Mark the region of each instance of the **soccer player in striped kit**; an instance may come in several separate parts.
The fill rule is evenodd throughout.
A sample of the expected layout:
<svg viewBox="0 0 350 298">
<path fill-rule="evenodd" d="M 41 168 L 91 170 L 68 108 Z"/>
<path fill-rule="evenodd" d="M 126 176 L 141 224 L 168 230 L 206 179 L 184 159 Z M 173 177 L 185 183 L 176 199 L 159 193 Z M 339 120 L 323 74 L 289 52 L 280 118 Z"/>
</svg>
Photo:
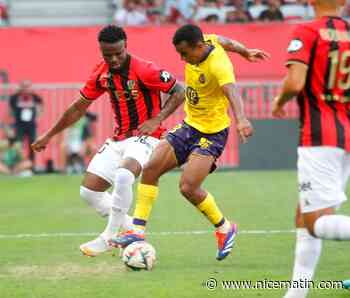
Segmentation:
<svg viewBox="0 0 350 298">
<path fill-rule="evenodd" d="M 275 98 L 273 106 L 273 116 L 282 117 L 286 114 L 283 109 L 286 102 L 297 96 L 298 103 L 300 110 L 300 138 L 298 150 L 298 166 L 299 202 L 296 214 L 296 224 L 297 230 L 293 281 L 304 280 L 311 280 L 318 262 L 321 251 L 322 239 L 333 240 L 350 240 L 350 216 L 336 215 L 335 210 L 347 199 L 345 192 L 350 170 L 350 28 L 348 22 L 339 16 L 340 5 L 344 5 L 345 1 L 333 0 L 310 0 L 315 9 L 316 17 L 314 21 L 296 26 L 288 48 L 288 56 L 286 64 L 288 68 L 288 72 L 283 84 L 281 93 Z M 290 288 L 285 298 L 300 298 L 307 297 L 308 288 Z"/>
<path fill-rule="evenodd" d="M 110 25 L 100 31 L 98 38 L 100 48 L 104 61 L 98 64 L 85 85 L 81 90 L 81 98 L 74 102 L 71 106 L 51 129 L 32 144 L 32 148 L 37 151 L 44 150 L 51 138 L 80 119 L 94 100 L 98 99 L 104 93 L 108 93 L 116 124 L 113 137 L 108 139 L 91 161 L 88 167 L 80 189 L 81 197 L 100 214 L 109 217 L 105 230 L 95 239 L 81 245 L 80 249 L 85 255 L 96 256 L 111 249 L 108 239 L 112 238 L 121 226 L 125 229 L 131 228 L 131 218 L 127 215 L 132 199 L 132 185 L 149 159 L 162 134 L 166 130 L 160 125 L 184 100 L 184 89 L 174 78 L 170 73 L 157 67 L 151 62 L 146 61 L 128 53 L 127 48 L 127 36 L 122 28 Z M 265 53 L 257 49 L 248 49 L 237 42 L 221 38 L 225 50 L 238 53 L 252 63 L 263 59 Z M 162 108 L 161 103 L 160 92 L 166 93 L 170 96 Z M 113 190 L 112 195 L 106 191 L 112 186 L 116 186 Z"/>
<path fill-rule="evenodd" d="M 139 176 L 165 129 L 160 125 L 163 118 L 172 112 L 183 102 L 184 94 L 183 88 L 170 73 L 155 66 L 152 62 L 146 61 L 128 53 L 127 48 L 127 36 L 123 29 L 113 25 L 108 25 L 99 32 L 98 38 L 100 49 L 103 59 L 95 68 L 80 93 L 80 98 L 73 103 L 52 128 L 31 145 L 33 150 L 40 151 L 44 149 L 52 137 L 77 121 L 83 116 L 90 105 L 104 93 L 108 93 L 112 111 L 114 115 L 115 123 L 114 135 L 109 139 L 105 143 L 92 159 L 88 167 L 80 189 L 80 196 L 101 215 L 109 217 L 105 230 L 95 239 L 81 245 L 80 249 L 86 256 L 96 256 L 110 249 L 108 241 L 118 230 L 121 226 L 127 230 L 131 224 L 131 219 L 127 214 L 133 197 L 132 188 L 135 179 Z M 166 93 L 170 96 L 163 108 L 161 102 L 160 92 Z M 115 186 L 111 195 L 107 190 L 112 186 Z"/>
<path fill-rule="evenodd" d="M 168 133 L 165 139 L 161 141 L 144 170 L 138 189 L 138 196 L 133 219 L 134 229 L 124 235 L 112 239 L 113 245 L 125 247 L 133 242 L 144 239 L 145 229 L 153 206 L 158 196 L 159 177 L 172 169 L 184 165 L 183 172 L 180 179 L 179 187 L 182 194 L 197 210 L 201 212 L 216 229 L 215 234 L 218 246 L 216 259 L 220 261 L 226 258 L 232 250 L 237 230 L 237 226 L 226 218 L 216 203 L 214 196 L 204 189 L 202 184 L 209 173 L 216 169 L 215 163 L 222 153 L 226 144 L 231 121 L 228 111 L 229 106 L 234 114 L 239 135 L 244 143 L 253 133 L 253 129 L 244 112 L 242 100 L 235 87 L 235 78 L 233 66 L 226 52 L 224 44 L 234 46 L 230 40 L 222 41 L 222 37 L 213 34 L 205 35 L 198 26 L 189 24 L 181 27 L 174 34 L 173 43 L 179 55 L 186 63 L 185 70 L 186 98 L 184 107 L 186 114 L 185 121 Z M 264 61 L 269 55 L 261 51 L 260 59 Z"/>
</svg>

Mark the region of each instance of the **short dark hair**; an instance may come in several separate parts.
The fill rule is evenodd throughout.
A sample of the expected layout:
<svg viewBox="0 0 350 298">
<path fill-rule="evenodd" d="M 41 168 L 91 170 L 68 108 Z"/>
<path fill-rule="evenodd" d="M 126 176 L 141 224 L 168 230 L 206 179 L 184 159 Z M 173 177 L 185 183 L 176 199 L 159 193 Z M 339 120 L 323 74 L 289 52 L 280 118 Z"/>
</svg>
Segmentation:
<svg viewBox="0 0 350 298">
<path fill-rule="evenodd" d="M 173 43 L 175 46 L 182 42 L 182 41 L 186 41 L 190 46 L 194 46 L 200 41 L 204 41 L 203 33 L 201 29 L 197 26 L 192 24 L 186 24 L 188 25 L 184 25 L 178 29 L 175 33 L 173 37 Z"/>
<path fill-rule="evenodd" d="M 127 36 L 123 28 L 113 25 L 108 25 L 101 29 L 101 30 L 98 35 L 98 41 L 101 42 L 110 43 L 114 43 L 123 40 L 127 41 Z"/>
</svg>

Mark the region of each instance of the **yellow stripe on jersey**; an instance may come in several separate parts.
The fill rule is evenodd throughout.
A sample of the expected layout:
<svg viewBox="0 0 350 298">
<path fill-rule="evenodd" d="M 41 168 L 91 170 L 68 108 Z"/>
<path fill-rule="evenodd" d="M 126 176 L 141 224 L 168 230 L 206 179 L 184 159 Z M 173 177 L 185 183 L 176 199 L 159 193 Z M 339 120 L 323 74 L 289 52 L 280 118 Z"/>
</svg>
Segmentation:
<svg viewBox="0 0 350 298">
<path fill-rule="evenodd" d="M 226 128 L 230 125 L 230 118 L 228 114 L 228 109 L 229 103 L 221 88 L 224 84 L 235 83 L 235 77 L 232 64 L 226 52 L 218 42 L 218 37 L 215 35 L 204 35 L 205 41 L 214 46 L 214 48 L 209 55 L 204 61 L 197 65 L 186 64 L 185 69 L 186 96 L 185 107 L 186 117 L 185 122 L 201 132 L 210 134 L 218 132 Z"/>
</svg>

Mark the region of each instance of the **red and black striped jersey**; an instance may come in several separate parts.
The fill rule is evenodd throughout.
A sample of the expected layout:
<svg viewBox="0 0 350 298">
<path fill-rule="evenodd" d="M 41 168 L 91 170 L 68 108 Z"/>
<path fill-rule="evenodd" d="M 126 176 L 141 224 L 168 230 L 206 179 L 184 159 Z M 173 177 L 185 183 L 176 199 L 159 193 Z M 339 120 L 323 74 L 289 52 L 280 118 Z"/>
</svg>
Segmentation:
<svg viewBox="0 0 350 298">
<path fill-rule="evenodd" d="M 108 92 L 115 120 L 115 125 L 114 138 L 119 140 L 131 135 L 130 132 L 135 132 L 139 126 L 147 120 L 157 115 L 161 109 L 161 101 L 160 92 L 169 93 L 176 81 L 170 73 L 155 66 L 152 62 L 146 61 L 132 55 L 128 55 L 126 61 L 118 71 L 111 72 L 107 64 L 103 61 L 97 65 L 85 85 L 80 91 L 81 95 L 86 99 L 91 100 L 95 100 L 104 93 Z M 161 136 L 165 129 L 161 126 L 151 135 L 158 138 Z"/>
<path fill-rule="evenodd" d="M 350 152 L 350 54 L 350 26 L 347 21 L 339 17 L 324 17 L 314 21 L 297 26 L 293 34 L 288 50 L 287 66 L 298 62 L 306 64 L 308 67 L 306 80 L 304 88 L 298 96 L 298 103 L 300 110 L 300 146 L 323 146 L 340 147 Z"/>
</svg>

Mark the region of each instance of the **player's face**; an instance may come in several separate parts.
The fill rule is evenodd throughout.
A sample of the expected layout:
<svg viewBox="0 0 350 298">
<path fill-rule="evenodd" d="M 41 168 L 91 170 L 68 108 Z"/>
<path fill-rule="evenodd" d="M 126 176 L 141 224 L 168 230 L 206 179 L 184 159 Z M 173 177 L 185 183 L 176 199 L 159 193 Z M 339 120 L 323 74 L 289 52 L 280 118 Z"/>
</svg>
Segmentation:
<svg viewBox="0 0 350 298">
<path fill-rule="evenodd" d="M 177 45 L 175 46 L 176 50 L 179 54 L 181 57 L 181 59 L 187 63 L 192 64 L 199 64 L 203 56 L 200 45 L 199 44 L 193 47 L 194 46 L 189 45 L 186 41 L 182 41 Z"/>
<path fill-rule="evenodd" d="M 101 53 L 105 61 L 108 65 L 110 69 L 117 70 L 121 67 L 124 61 L 126 60 L 127 56 L 126 44 L 124 40 L 119 41 L 114 43 L 110 43 L 100 42 L 100 47 Z"/>
</svg>

